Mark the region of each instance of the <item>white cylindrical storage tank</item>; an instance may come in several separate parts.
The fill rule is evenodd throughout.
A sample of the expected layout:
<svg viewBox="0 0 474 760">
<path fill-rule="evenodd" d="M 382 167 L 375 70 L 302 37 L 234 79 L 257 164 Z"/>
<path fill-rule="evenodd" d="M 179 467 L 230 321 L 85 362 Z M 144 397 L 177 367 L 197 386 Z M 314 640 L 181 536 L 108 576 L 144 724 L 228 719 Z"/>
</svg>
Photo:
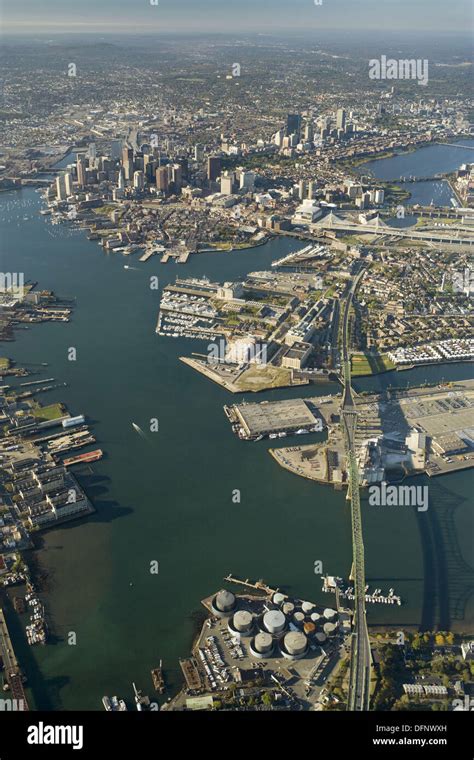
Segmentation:
<svg viewBox="0 0 474 760">
<path fill-rule="evenodd" d="M 327 638 L 326 634 L 322 632 L 319 632 L 315 634 L 315 637 L 319 644 L 321 644 L 327 640 Z"/>
<path fill-rule="evenodd" d="M 337 628 L 337 625 L 333 623 L 329 622 L 326 622 L 323 627 L 324 633 L 328 636 L 333 635 Z"/>
<path fill-rule="evenodd" d="M 294 612 L 295 606 L 292 602 L 285 602 L 283 605 L 283 611 L 286 615 L 290 615 Z"/>
<path fill-rule="evenodd" d="M 311 620 L 315 623 L 317 624 L 320 620 L 321 616 L 317 613 L 312 613 L 311 616 Z"/>
<path fill-rule="evenodd" d="M 300 626 L 303 624 L 304 620 L 305 617 L 303 612 L 299 611 L 295 612 L 292 619 L 294 624 Z"/>
<path fill-rule="evenodd" d="M 261 659 L 272 656 L 274 647 L 274 642 L 272 637 L 269 633 L 261 632 L 256 635 L 251 641 L 249 647 L 250 653 L 255 657 Z"/>
<path fill-rule="evenodd" d="M 278 592 L 277 592 L 272 596 L 272 601 L 276 604 L 280 606 L 284 603 L 285 599 L 285 597 L 282 593 Z"/>
<path fill-rule="evenodd" d="M 263 618 L 263 624 L 266 630 L 267 631 L 272 634 L 277 634 L 284 630 L 286 624 L 286 620 L 285 616 L 281 610 L 271 610 L 266 612 Z"/>
<path fill-rule="evenodd" d="M 269 633 L 262 632 L 257 635 L 254 640 L 254 649 L 261 654 L 266 654 L 270 653 L 273 647 L 273 639 Z"/>
<path fill-rule="evenodd" d="M 224 617 L 231 614 L 235 607 L 236 600 L 235 596 L 232 592 L 222 589 L 215 596 L 211 604 L 212 610 L 218 617 Z"/>
<path fill-rule="evenodd" d="M 336 616 L 336 611 L 330 608 L 326 608 L 323 613 L 325 618 L 325 619 L 330 621 L 333 620 Z"/>
<path fill-rule="evenodd" d="M 235 630 L 241 633 L 249 632 L 252 628 L 253 622 L 253 617 L 251 613 L 247 611 L 243 610 L 238 610 L 234 615 L 232 619 L 232 623 Z"/>
<path fill-rule="evenodd" d="M 309 614 L 313 611 L 315 606 L 313 603 L 309 602 L 303 602 L 302 605 L 302 609 L 305 614 Z"/>
<path fill-rule="evenodd" d="M 291 632 L 286 634 L 283 641 L 282 653 L 292 658 L 298 658 L 304 656 L 307 650 L 308 645 L 307 642 L 307 638 L 304 633 L 299 631 L 297 632 Z"/>
</svg>

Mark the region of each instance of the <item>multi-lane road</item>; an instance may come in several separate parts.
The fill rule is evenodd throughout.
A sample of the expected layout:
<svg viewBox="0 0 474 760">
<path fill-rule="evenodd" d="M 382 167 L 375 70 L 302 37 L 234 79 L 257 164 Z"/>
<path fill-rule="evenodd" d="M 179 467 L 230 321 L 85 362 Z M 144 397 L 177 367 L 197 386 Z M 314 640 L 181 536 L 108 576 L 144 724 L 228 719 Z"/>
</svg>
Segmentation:
<svg viewBox="0 0 474 760">
<path fill-rule="evenodd" d="M 342 355 L 344 390 L 341 412 L 341 422 L 344 435 L 349 483 L 349 493 L 351 501 L 351 514 L 354 582 L 355 595 L 354 624 L 353 628 L 348 703 L 348 709 L 352 711 L 369 710 L 371 656 L 365 609 L 365 572 L 364 551 L 360 499 L 358 466 L 355 451 L 355 435 L 357 423 L 357 412 L 351 384 L 349 337 L 350 312 L 354 295 L 365 270 L 361 270 L 353 280 L 345 302 L 343 317 L 342 344 Z"/>
</svg>

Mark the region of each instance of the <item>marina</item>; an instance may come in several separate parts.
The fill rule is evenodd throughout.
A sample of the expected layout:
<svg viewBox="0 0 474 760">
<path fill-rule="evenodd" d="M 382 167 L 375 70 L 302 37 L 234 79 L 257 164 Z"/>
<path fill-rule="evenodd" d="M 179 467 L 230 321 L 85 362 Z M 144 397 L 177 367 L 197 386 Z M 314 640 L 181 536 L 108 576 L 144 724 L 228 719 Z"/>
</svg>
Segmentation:
<svg viewBox="0 0 474 760">
<path fill-rule="evenodd" d="M 340 597 L 354 602 L 355 597 L 354 592 L 354 587 L 348 586 L 341 577 L 327 576 L 323 576 L 323 582 L 322 591 L 325 593 L 335 593 Z M 400 606 L 402 603 L 401 597 L 395 594 L 394 589 L 390 588 L 388 594 L 382 594 L 381 589 L 377 588 L 371 593 L 369 593 L 369 585 L 365 586 L 365 602 L 373 604 L 391 604 Z"/>
</svg>

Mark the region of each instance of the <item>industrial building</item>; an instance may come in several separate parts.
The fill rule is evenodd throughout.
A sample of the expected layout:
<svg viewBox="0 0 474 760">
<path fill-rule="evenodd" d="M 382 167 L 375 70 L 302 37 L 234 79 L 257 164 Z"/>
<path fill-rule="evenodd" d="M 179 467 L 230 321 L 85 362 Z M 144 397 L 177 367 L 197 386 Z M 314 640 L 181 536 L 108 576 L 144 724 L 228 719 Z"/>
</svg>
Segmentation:
<svg viewBox="0 0 474 760">
<path fill-rule="evenodd" d="M 312 351 L 312 345 L 304 342 L 295 342 L 286 352 L 281 361 L 281 366 L 284 367 L 299 370 L 305 366 Z"/>
<path fill-rule="evenodd" d="M 289 432 L 300 429 L 313 427 L 320 424 L 320 420 L 310 409 L 304 399 L 294 399 L 274 402 L 265 402 L 257 404 L 234 405 L 233 409 L 247 437 L 272 434 L 276 431 Z"/>
</svg>

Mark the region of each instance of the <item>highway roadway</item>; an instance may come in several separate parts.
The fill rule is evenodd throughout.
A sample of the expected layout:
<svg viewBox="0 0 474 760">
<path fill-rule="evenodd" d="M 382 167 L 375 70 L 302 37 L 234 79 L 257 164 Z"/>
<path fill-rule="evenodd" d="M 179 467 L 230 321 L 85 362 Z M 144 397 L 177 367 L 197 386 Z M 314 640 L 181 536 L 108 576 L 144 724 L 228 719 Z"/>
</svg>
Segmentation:
<svg viewBox="0 0 474 760">
<path fill-rule="evenodd" d="M 349 479 L 349 493 L 351 501 L 351 522 L 352 532 L 355 605 L 354 610 L 348 703 L 348 711 L 363 711 L 369 709 L 371 656 L 365 609 L 365 569 L 363 535 L 360 502 L 359 477 L 358 466 L 355 451 L 355 435 L 357 423 L 357 412 L 351 384 L 351 377 L 349 339 L 349 316 L 354 295 L 365 270 L 361 270 L 354 279 L 345 302 L 343 318 L 342 353 L 344 389 L 341 411 L 341 423 L 343 429 Z"/>
</svg>

